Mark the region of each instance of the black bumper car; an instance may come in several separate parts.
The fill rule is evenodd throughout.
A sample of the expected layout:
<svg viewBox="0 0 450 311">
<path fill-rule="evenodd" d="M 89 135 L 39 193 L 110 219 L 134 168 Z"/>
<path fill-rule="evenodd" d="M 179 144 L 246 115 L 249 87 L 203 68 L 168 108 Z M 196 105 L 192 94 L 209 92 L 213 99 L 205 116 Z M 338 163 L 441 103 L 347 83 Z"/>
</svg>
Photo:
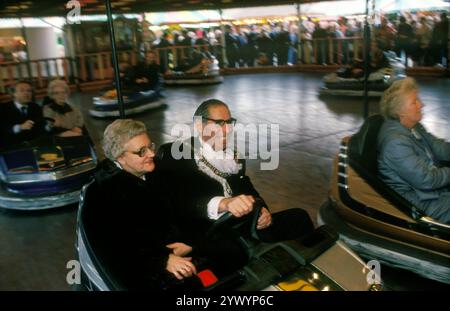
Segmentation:
<svg viewBox="0 0 450 311">
<path fill-rule="evenodd" d="M 211 229 L 207 234 L 213 234 L 221 231 L 225 225 L 237 232 L 251 232 L 239 236 L 248 253 L 249 261 L 243 268 L 239 269 L 225 277 L 217 278 L 212 270 L 208 269 L 208 263 L 202 263 L 201 268 L 197 266 L 198 274 L 189 283 L 193 290 L 250 290 L 295 291 L 362 290 L 380 290 L 381 284 L 369 284 L 367 274 L 371 271 L 362 260 L 341 241 L 339 241 L 337 233 L 328 226 L 322 226 L 310 234 L 300 239 L 274 243 L 262 243 L 255 239 L 255 228 L 259 211 L 257 207 L 252 214 L 238 219 L 226 214 L 216 221 Z M 85 226 L 86 209 L 93 208 L 87 204 L 90 191 L 91 184 L 87 184 L 83 189 L 80 201 L 77 220 L 77 236 L 76 249 L 82 272 L 81 281 L 81 289 L 98 291 L 121 290 L 127 289 L 114 272 L 108 268 L 108 258 L 104 258 L 96 250 L 90 239 L 91 232 L 96 229 Z"/>
<path fill-rule="evenodd" d="M 136 114 L 163 106 L 165 103 L 165 99 L 162 93 L 162 88 L 159 84 L 156 88 L 145 90 L 123 90 L 124 109 L 126 115 L 131 115 Z M 117 117 L 120 115 L 116 88 L 105 92 L 102 96 L 93 98 L 93 106 L 89 111 L 91 116 L 100 118 L 111 117 Z"/>
<path fill-rule="evenodd" d="M 214 56 L 210 55 L 209 57 L 202 59 L 201 63 L 193 68 L 187 70 L 179 71 L 175 70 L 168 73 L 164 75 L 164 81 L 166 85 L 194 85 L 215 84 L 223 82 L 223 77 L 220 73 L 220 69 L 218 64 L 218 60 Z"/>
<path fill-rule="evenodd" d="M 319 224 L 326 224 L 338 231 L 341 239 L 363 258 L 374 259 L 387 265 L 408 270 L 427 278 L 450 284 L 450 226 L 439 222 L 425 215 L 417 208 L 394 191 L 381 180 L 377 173 L 377 136 L 384 119 L 381 115 L 376 115 L 367 119 L 357 134 L 342 140 L 338 156 L 335 161 L 329 198 L 320 208 L 318 219 Z"/>
<path fill-rule="evenodd" d="M 355 74 L 355 68 L 341 68 L 336 72 L 326 75 L 323 79 L 324 86 L 320 90 L 320 95 L 351 96 L 364 96 L 364 75 L 362 70 L 357 70 Z M 388 65 L 370 73 L 368 79 L 368 96 L 373 97 L 380 97 L 387 88 L 395 81 L 406 77 L 405 71 L 405 67 L 401 62 L 392 52 L 384 52 Z"/>
<path fill-rule="evenodd" d="M 78 202 L 81 188 L 91 177 L 92 172 L 98 163 L 90 138 L 86 136 L 62 138 L 56 137 L 46 137 L 30 142 L 23 143 L 12 148 L 3 149 L 0 153 L 0 207 L 8 209 L 23 210 L 29 210 L 48 209 Z"/>
</svg>

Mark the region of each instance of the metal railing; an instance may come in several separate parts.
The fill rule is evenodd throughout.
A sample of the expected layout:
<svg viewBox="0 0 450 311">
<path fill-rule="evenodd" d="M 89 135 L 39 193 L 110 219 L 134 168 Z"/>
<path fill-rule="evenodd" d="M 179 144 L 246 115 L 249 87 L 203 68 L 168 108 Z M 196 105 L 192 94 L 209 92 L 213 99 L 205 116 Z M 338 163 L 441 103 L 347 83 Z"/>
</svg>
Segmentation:
<svg viewBox="0 0 450 311">
<path fill-rule="evenodd" d="M 111 52 L 78 54 L 75 58 L 67 57 L 32 60 L 28 62 L 0 62 L 0 97 L 4 99 L 8 89 L 18 80 L 24 79 L 32 81 L 36 91 L 43 95 L 49 82 L 55 78 L 63 79 L 71 86 L 79 87 L 94 82 L 109 83 L 114 73 L 112 62 Z M 296 54 L 295 63 L 300 69 L 302 65 L 351 65 L 356 58 L 362 58 L 363 50 L 363 37 L 349 37 L 345 38 L 302 39 L 300 44 L 289 46 Z M 226 49 L 219 45 L 209 45 L 205 45 L 157 47 L 153 49 L 156 54 L 156 60 L 163 69 L 174 69 L 183 61 L 190 58 L 195 49 L 210 53 L 216 57 L 221 68 L 227 69 Z M 118 51 L 120 62 L 125 62 L 133 66 L 137 64 L 139 59 L 145 56 L 136 50 Z M 277 64 L 277 56 L 274 48 L 270 55 L 274 58 L 272 63 Z M 258 67 L 257 56 L 255 53 L 252 67 Z M 237 57 L 244 58 L 243 54 Z M 254 51 L 258 52 L 258 46 Z"/>
</svg>

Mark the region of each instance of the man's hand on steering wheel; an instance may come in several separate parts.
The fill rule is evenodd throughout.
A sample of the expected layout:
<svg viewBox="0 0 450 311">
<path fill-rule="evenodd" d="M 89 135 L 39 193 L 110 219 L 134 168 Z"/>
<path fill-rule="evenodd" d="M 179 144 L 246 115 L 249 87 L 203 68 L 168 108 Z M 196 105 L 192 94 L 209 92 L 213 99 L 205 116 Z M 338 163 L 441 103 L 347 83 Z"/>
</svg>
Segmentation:
<svg viewBox="0 0 450 311">
<path fill-rule="evenodd" d="M 222 199 L 219 205 L 219 212 L 224 212 L 228 211 L 234 216 L 239 218 L 250 213 L 253 209 L 253 205 L 255 200 L 252 196 L 248 195 L 239 195 L 239 196 L 228 198 Z"/>
</svg>

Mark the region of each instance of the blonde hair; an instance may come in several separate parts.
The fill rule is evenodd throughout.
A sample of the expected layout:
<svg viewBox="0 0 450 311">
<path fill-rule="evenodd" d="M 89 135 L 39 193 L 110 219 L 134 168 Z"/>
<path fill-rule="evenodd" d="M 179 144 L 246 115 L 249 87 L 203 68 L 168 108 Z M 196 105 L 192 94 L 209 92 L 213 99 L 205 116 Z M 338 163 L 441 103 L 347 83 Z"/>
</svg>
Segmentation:
<svg viewBox="0 0 450 311">
<path fill-rule="evenodd" d="M 104 132 L 104 137 L 102 142 L 102 146 L 105 156 L 110 160 L 114 161 L 124 153 L 124 145 L 130 140 L 134 137 L 143 134 L 147 134 L 147 130 L 145 125 L 143 122 L 130 119 L 118 119 L 113 122 L 107 126 Z"/>
<path fill-rule="evenodd" d="M 59 87 L 60 87 L 64 88 L 68 95 L 70 93 L 70 89 L 68 85 L 64 80 L 57 79 L 51 81 L 48 86 L 47 92 L 50 97 L 52 97 L 54 88 Z"/>
<path fill-rule="evenodd" d="M 400 109 L 404 103 L 405 96 L 412 92 L 417 92 L 419 89 L 417 82 L 413 78 L 407 77 L 407 78 L 400 80 L 395 81 L 384 93 L 381 99 L 380 106 L 381 113 L 385 118 L 399 119 L 398 113 Z"/>
</svg>

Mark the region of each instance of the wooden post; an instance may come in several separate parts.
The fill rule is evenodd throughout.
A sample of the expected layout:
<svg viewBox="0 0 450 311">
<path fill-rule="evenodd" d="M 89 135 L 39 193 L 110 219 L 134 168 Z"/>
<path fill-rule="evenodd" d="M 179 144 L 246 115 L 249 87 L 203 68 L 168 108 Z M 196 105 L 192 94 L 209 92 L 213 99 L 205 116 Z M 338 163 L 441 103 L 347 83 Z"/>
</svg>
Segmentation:
<svg viewBox="0 0 450 311">
<path fill-rule="evenodd" d="M 63 58 L 62 60 L 63 64 L 63 72 L 64 78 L 67 83 L 69 83 L 69 73 L 68 75 L 69 69 L 68 62 L 67 58 Z"/>
<path fill-rule="evenodd" d="M 334 43 L 332 38 L 328 38 L 328 47 L 329 64 L 333 64 L 334 62 L 334 48 L 333 43 Z"/>
<path fill-rule="evenodd" d="M 297 1 L 297 8 L 298 24 L 298 28 L 297 51 L 297 63 L 299 64 L 303 61 L 304 63 L 304 52 L 302 49 L 302 36 L 301 38 L 302 32 L 302 25 L 301 12 L 300 3 L 301 2 Z"/>
<path fill-rule="evenodd" d="M 0 92 L 5 93 L 6 93 L 5 87 L 3 74 L 4 68 L 3 66 L 0 66 Z"/>
<path fill-rule="evenodd" d="M 41 66 L 40 61 L 38 61 L 36 62 L 37 74 L 37 83 L 39 88 L 43 88 L 44 87 L 43 83 L 42 74 L 41 70 L 42 70 Z"/>
<path fill-rule="evenodd" d="M 315 64 L 318 64 L 318 53 L 317 40 L 319 39 L 313 39 L 313 46 L 314 60 Z"/>
<path fill-rule="evenodd" d="M 103 80 L 104 78 L 105 80 L 104 69 L 102 57 L 102 54 L 100 53 L 98 53 L 96 58 L 97 66 L 99 74 L 99 78 Z"/>
<path fill-rule="evenodd" d="M 80 68 L 81 78 L 83 81 L 87 81 L 87 77 L 86 64 L 85 56 L 84 55 L 80 55 L 78 59 L 79 59 L 79 64 Z"/>
</svg>

